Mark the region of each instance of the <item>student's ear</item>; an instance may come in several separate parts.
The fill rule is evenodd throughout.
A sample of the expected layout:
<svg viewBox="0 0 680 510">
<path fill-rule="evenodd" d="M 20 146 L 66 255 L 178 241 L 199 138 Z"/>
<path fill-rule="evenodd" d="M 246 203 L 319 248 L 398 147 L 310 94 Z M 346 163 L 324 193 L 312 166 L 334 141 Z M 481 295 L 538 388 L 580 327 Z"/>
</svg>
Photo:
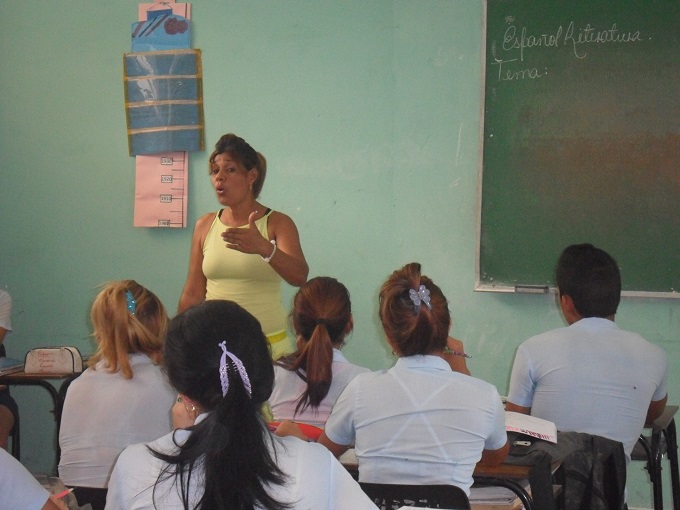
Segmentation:
<svg viewBox="0 0 680 510">
<path fill-rule="evenodd" d="M 354 324 L 352 315 L 350 315 L 350 317 L 346 325 L 344 332 L 344 336 L 346 336 L 350 334 L 353 330 Z"/>
<path fill-rule="evenodd" d="M 579 313 L 576 309 L 572 298 L 568 295 L 560 294 L 559 298 L 560 300 L 560 304 L 564 317 L 568 324 L 572 324 L 578 321 L 581 317 Z"/>
<path fill-rule="evenodd" d="M 391 349 L 392 350 L 392 354 L 396 356 L 400 356 L 400 355 L 397 348 L 395 343 L 388 337 L 386 336 L 385 338 L 388 345 Z"/>
</svg>

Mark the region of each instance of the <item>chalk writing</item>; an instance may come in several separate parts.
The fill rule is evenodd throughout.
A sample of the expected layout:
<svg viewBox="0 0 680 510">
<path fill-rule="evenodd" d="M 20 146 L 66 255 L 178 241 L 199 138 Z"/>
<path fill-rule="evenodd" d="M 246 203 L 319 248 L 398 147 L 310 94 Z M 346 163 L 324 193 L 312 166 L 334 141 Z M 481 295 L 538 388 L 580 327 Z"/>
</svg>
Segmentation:
<svg viewBox="0 0 680 510">
<path fill-rule="evenodd" d="M 570 21 L 566 29 L 561 25 L 551 32 L 542 33 L 537 35 L 529 33 L 527 26 L 519 29 L 514 25 L 510 25 L 504 33 L 502 46 L 505 51 L 519 50 L 519 59 L 524 62 L 525 56 L 525 51 L 538 47 L 558 48 L 562 46 L 570 47 L 575 58 L 582 59 L 587 56 L 584 45 L 616 43 L 615 44 L 635 43 L 643 41 L 640 31 L 620 31 L 615 22 L 609 29 L 599 29 L 588 23 L 583 27 L 577 27 L 574 21 Z"/>
<path fill-rule="evenodd" d="M 540 78 L 546 74 L 547 74 L 547 68 L 541 72 L 536 68 L 526 68 L 520 69 L 508 68 L 507 65 L 504 69 L 503 65 L 518 61 L 518 59 L 505 60 L 497 59 L 490 65 L 498 65 L 498 81 L 508 81 L 528 79 L 535 79 Z"/>
</svg>

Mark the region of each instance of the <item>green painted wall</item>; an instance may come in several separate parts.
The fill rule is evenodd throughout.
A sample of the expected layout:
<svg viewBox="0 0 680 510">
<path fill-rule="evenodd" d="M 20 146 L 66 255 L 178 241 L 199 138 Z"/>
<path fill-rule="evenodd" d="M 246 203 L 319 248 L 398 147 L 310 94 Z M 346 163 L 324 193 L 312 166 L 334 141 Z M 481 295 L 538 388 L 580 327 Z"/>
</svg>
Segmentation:
<svg viewBox="0 0 680 510">
<path fill-rule="evenodd" d="M 241 1 L 207 0 L 193 3 L 193 45 L 203 51 L 206 144 L 209 148 L 223 132 L 237 132 L 268 157 L 269 174 L 261 200 L 293 217 L 299 228 L 312 276 L 329 274 L 346 283 L 352 295 L 356 328 L 345 351 L 350 359 L 375 369 L 389 366 L 394 359 L 382 339 L 376 316 L 378 287 L 392 270 L 415 259 L 444 290 L 454 318 L 453 335 L 463 339 L 473 358 L 469 364 L 474 375 L 492 382 L 505 394 L 514 350 L 526 337 L 563 324 L 552 296 L 474 293 L 481 86 L 482 2 L 473 0 Z M 186 272 L 192 227 L 199 215 L 218 208 L 205 170 L 208 151 L 190 154 L 189 229 L 134 229 L 133 218 L 135 161 L 128 156 L 122 78 L 122 54 L 129 50 L 129 26 L 136 18 L 138 1 L 44 0 L 0 0 L 4 23 L 0 35 L 0 285 L 14 296 L 13 332 L 6 341 L 10 356 L 22 357 L 27 350 L 38 345 L 69 344 L 91 352 L 89 307 L 99 284 L 110 279 L 133 278 L 155 291 L 174 313 Z M 664 348 L 670 357 L 670 402 L 677 402 L 680 331 L 680 300 L 624 299 L 618 320 L 622 327 L 637 331 Z M 23 461 L 33 472 L 48 471 L 53 462 L 54 427 L 44 389 L 18 387 L 12 391 L 21 406 Z M 640 462 L 634 464 L 628 479 L 631 506 L 651 508 L 650 488 Z"/>
</svg>

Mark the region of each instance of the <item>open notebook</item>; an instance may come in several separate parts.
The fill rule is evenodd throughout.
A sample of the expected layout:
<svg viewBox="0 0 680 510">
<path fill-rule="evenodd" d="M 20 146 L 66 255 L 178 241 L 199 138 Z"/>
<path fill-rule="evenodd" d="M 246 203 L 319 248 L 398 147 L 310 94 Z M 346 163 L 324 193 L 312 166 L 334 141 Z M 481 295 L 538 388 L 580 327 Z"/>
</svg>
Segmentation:
<svg viewBox="0 0 680 510">
<path fill-rule="evenodd" d="M 0 357 L 0 376 L 20 371 L 24 368 L 24 364 L 23 360 L 15 359 L 14 358 Z"/>
</svg>

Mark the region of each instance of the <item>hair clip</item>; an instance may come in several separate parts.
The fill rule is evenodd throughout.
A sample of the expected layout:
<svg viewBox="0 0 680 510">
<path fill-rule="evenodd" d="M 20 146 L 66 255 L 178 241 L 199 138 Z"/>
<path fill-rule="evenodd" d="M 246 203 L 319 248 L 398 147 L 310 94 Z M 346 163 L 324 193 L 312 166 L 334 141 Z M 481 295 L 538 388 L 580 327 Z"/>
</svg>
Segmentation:
<svg viewBox="0 0 680 510">
<path fill-rule="evenodd" d="M 244 366 L 240 359 L 226 349 L 226 342 L 224 341 L 218 344 L 223 351 L 220 362 L 220 370 L 219 368 L 221 386 L 223 397 L 226 396 L 229 389 L 229 382 L 227 362 L 227 356 L 231 359 L 237 370 L 240 376 L 244 386 L 249 396 L 252 396 L 251 384 L 248 375 Z"/>
<path fill-rule="evenodd" d="M 136 313 L 136 309 L 137 303 L 131 291 L 127 290 L 126 292 L 127 310 L 133 315 L 137 314 Z"/>
<path fill-rule="evenodd" d="M 417 291 L 414 289 L 409 289 L 409 297 L 413 302 L 416 308 L 416 311 L 418 311 L 422 301 L 430 310 L 432 309 L 430 296 L 430 292 L 425 286 L 421 284 Z"/>
</svg>

